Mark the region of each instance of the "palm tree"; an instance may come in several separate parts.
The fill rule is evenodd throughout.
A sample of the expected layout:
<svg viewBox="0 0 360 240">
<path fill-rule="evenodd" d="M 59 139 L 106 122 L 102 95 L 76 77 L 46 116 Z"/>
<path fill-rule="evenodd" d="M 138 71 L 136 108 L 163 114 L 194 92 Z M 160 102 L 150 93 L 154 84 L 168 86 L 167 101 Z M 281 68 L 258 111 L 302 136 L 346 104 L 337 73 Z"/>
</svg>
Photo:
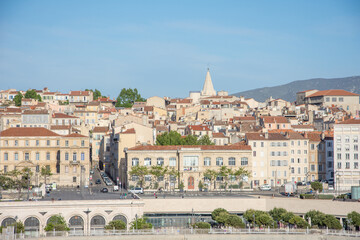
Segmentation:
<svg viewBox="0 0 360 240">
<path fill-rule="evenodd" d="M 151 168 L 149 172 L 150 174 L 154 176 L 154 187 L 152 187 L 156 190 L 157 190 L 155 186 L 156 186 L 157 183 L 158 185 L 159 179 L 160 177 L 164 177 L 167 172 L 168 169 L 167 168 L 162 166 L 163 165 L 160 165 L 156 166 L 151 166 Z"/>
<path fill-rule="evenodd" d="M 232 173 L 232 170 L 226 166 L 221 166 L 218 172 L 218 176 L 221 176 L 223 178 L 224 184 L 224 190 L 226 191 L 227 186 L 228 182 L 229 175 L 233 174 Z"/>
<path fill-rule="evenodd" d="M 210 185 L 213 181 L 214 183 L 214 191 L 216 188 L 216 177 L 218 176 L 218 172 L 214 170 L 208 169 L 204 172 L 204 177 L 208 178 L 210 181 Z"/>
<path fill-rule="evenodd" d="M 240 178 L 241 180 L 244 176 L 248 176 L 249 177 L 250 175 L 250 171 L 249 171 L 242 167 L 237 168 L 239 169 L 233 171 L 232 176 L 233 174 L 238 181 L 239 181 L 239 186 L 240 184 Z"/>
<path fill-rule="evenodd" d="M 44 184 L 47 185 L 47 178 L 51 176 L 52 175 L 54 174 L 51 171 L 51 169 L 44 166 L 41 167 L 40 175 L 43 177 L 44 177 Z"/>
<path fill-rule="evenodd" d="M 171 167 L 167 169 L 167 174 L 169 179 L 170 185 L 171 187 L 171 183 L 173 183 L 172 179 L 170 178 L 175 177 L 175 183 L 178 178 L 179 178 L 180 174 L 178 170 L 177 171 L 175 167 Z"/>
</svg>

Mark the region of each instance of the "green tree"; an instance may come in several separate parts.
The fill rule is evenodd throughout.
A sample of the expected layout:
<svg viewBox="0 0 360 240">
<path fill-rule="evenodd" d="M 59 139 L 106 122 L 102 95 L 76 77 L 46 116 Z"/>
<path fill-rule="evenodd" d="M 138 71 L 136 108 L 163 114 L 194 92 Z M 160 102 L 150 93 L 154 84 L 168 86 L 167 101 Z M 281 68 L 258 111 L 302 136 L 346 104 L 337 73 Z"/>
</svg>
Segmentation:
<svg viewBox="0 0 360 240">
<path fill-rule="evenodd" d="M 324 226 L 328 227 L 330 229 L 342 229 L 342 226 L 340 222 L 335 216 L 328 214 L 326 214 L 324 220 L 323 219 Z"/>
<path fill-rule="evenodd" d="M 145 217 L 141 217 L 143 218 L 138 218 L 136 221 L 136 219 L 130 223 L 131 227 L 129 228 L 134 229 L 150 229 L 152 228 L 152 224 L 145 221 L 148 219 Z"/>
<path fill-rule="evenodd" d="M 169 169 L 168 167 L 168 170 L 166 174 L 169 180 L 169 182 L 175 184 L 177 180 L 178 179 L 180 174 L 178 170 L 174 167 L 170 167 Z"/>
<path fill-rule="evenodd" d="M 219 217 L 220 213 L 224 213 L 229 214 L 227 210 L 223 208 L 218 208 L 212 211 L 214 212 L 211 213 L 211 217 L 215 222 L 216 220 L 216 218 Z"/>
<path fill-rule="evenodd" d="M 314 191 L 318 192 L 322 192 L 323 188 L 322 183 L 318 182 L 311 182 L 311 187 Z"/>
<path fill-rule="evenodd" d="M 153 177 L 154 184 L 155 183 L 157 183 L 158 186 L 159 180 L 160 178 L 164 178 L 168 171 L 168 168 L 163 166 L 155 165 L 157 166 L 151 166 L 151 167 L 149 171 L 149 172 Z M 156 188 L 154 187 L 153 187 L 154 189 Z"/>
<path fill-rule="evenodd" d="M 245 224 L 244 223 L 240 217 L 234 214 L 228 214 L 228 216 L 225 222 L 225 225 L 228 226 L 229 226 L 237 228 L 245 228 Z"/>
<path fill-rule="evenodd" d="M 207 222 L 198 222 L 194 224 L 193 223 L 193 228 L 204 229 L 210 229 L 211 225 Z"/>
<path fill-rule="evenodd" d="M 254 221 L 255 219 L 255 224 L 259 226 L 268 226 L 272 227 L 274 225 L 274 221 L 271 216 L 267 212 L 255 210 L 254 209 L 250 209 L 246 211 L 243 216 L 246 220 L 254 226 Z"/>
<path fill-rule="evenodd" d="M 93 100 L 97 100 L 97 99 L 102 97 L 102 96 L 101 92 L 97 89 L 94 90 L 90 89 L 85 89 L 85 91 L 91 91 L 93 94 Z"/>
<path fill-rule="evenodd" d="M 275 220 L 275 221 L 280 222 L 282 219 L 283 221 L 282 214 L 287 213 L 287 212 L 288 211 L 283 208 L 275 208 L 269 211 L 270 216 Z"/>
<path fill-rule="evenodd" d="M 224 184 L 224 186 L 225 192 L 228 184 L 229 177 L 232 173 L 232 170 L 226 166 L 221 166 L 218 172 L 218 176 L 222 177 Z"/>
<path fill-rule="evenodd" d="M 112 229 L 118 230 L 122 230 L 126 229 L 126 223 L 124 221 L 120 220 L 112 220 L 114 221 L 110 221 L 109 224 L 104 227 L 107 230 L 114 230 Z"/>
<path fill-rule="evenodd" d="M 182 145 L 196 145 L 198 144 L 198 140 L 196 136 L 192 135 L 187 135 L 186 137 L 182 139 Z"/>
<path fill-rule="evenodd" d="M 295 215 L 289 220 L 289 223 L 297 226 L 297 228 L 305 228 L 309 227 L 309 225 L 302 217 Z"/>
<path fill-rule="evenodd" d="M 42 99 L 40 95 L 36 93 L 37 92 L 33 89 L 31 90 L 27 90 L 24 97 L 26 98 L 35 99 L 37 99 L 40 103 L 42 100 Z"/>
<path fill-rule="evenodd" d="M 205 136 L 200 137 L 197 142 L 197 145 L 214 145 L 214 143 L 213 143 L 208 135 L 203 135 Z"/>
<path fill-rule="evenodd" d="M 21 106 L 21 103 L 23 96 L 21 92 L 17 92 L 19 93 L 14 97 L 15 106 Z"/>
<path fill-rule="evenodd" d="M 216 188 L 216 179 L 218 175 L 218 172 L 214 170 L 208 169 L 206 169 L 204 173 L 204 177 L 208 178 L 210 181 L 210 185 L 213 181 L 214 185 L 214 191 Z"/>
<path fill-rule="evenodd" d="M 156 145 L 183 145 L 183 141 L 180 134 L 178 132 L 174 131 L 172 131 L 168 132 L 170 133 L 166 132 L 162 134 L 157 136 L 156 139 Z"/>
<path fill-rule="evenodd" d="M 47 224 L 44 230 L 47 231 L 69 231 L 70 229 L 67 225 L 66 221 L 62 215 L 58 214 L 50 217 L 50 218 L 47 222 Z"/>
<path fill-rule="evenodd" d="M 354 226 L 355 227 L 359 227 L 360 225 L 360 213 L 353 211 L 347 215 L 347 217 L 350 222 L 350 224 Z"/>
<path fill-rule="evenodd" d="M 237 181 L 239 181 L 239 187 L 240 185 L 240 184 L 244 176 L 245 178 L 245 176 L 249 177 L 251 173 L 243 167 L 239 167 L 238 169 L 232 171 L 232 175 L 234 176 Z"/>
<path fill-rule="evenodd" d="M 44 183 L 46 186 L 47 182 L 47 178 L 53 175 L 53 172 L 52 174 L 51 169 L 45 166 L 42 166 L 40 172 L 40 176 L 44 177 Z"/>
<path fill-rule="evenodd" d="M 137 165 L 139 166 L 132 166 L 131 170 L 129 172 L 130 175 L 136 175 L 139 179 L 138 184 L 141 186 L 139 187 L 143 187 L 145 176 L 149 174 L 149 169 L 145 166 L 141 166 Z"/>
<path fill-rule="evenodd" d="M 117 102 L 115 106 L 117 107 L 121 107 L 130 108 L 134 103 L 135 102 L 144 102 L 147 100 L 143 98 L 142 98 L 137 89 L 130 89 L 132 88 L 127 89 L 123 88 L 117 98 Z"/>
<path fill-rule="evenodd" d="M 305 220 L 308 221 L 310 220 L 311 224 L 311 226 L 323 226 L 324 224 L 325 214 L 319 211 L 315 210 L 310 210 L 312 211 L 308 211 L 305 215 Z"/>
<path fill-rule="evenodd" d="M 286 223 L 284 224 L 289 224 L 290 219 L 294 218 L 295 215 L 291 212 L 286 212 L 282 214 L 281 217 L 281 222 Z"/>
</svg>

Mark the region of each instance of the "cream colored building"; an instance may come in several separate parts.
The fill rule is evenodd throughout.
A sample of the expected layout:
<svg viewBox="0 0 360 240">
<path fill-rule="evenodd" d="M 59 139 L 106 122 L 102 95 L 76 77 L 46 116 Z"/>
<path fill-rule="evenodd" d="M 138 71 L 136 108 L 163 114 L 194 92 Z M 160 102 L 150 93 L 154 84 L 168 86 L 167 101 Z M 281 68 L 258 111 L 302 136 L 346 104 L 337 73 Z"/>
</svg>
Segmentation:
<svg viewBox="0 0 360 240">
<path fill-rule="evenodd" d="M 78 134 L 72 134 L 64 136 L 59 135 L 45 128 L 10 128 L 0 132 L 0 169 L 5 172 L 28 167 L 32 170 L 34 174 L 31 180 L 33 184 L 37 185 L 44 181 L 40 176 L 40 171 L 43 166 L 51 170 L 53 174 L 48 180 L 48 182 L 55 182 L 59 185 L 67 185 L 72 186 L 83 185 L 85 186 L 89 184 L 88 180 L 90 167 L 89 146 L 89 138 Z"/>
<path fill-rule="evenodd" d="M 351 186 L 360 186 L 359 154 L 360 155 L 359 147 L 360 131 L 360 119 L 349 119 L 334 125 L 334 164 L 335 176 L 334 174 L 335 188 L 338 190 L 345 191 L 343 190 L 349 191 L 351 188 Z"/>
<path fill-rule="evenodd" d="M 137 176 L 131 176 L 129 172 L 133 166 L 146 166 L 150 169 L 151 166 L 163 166 L 173 168 L 179 172 L 180 176 L 178 179 L 173 176 L 165 176 L 165 178 L 159 180 L 159 188 L 162 187 L 168 190 L 177 188 L 182 181 L 186 191 L 199 190 L 198 185 L 201 180 L 207 188 L 214 189 L 214 184 L 204 177 L 204 172 L 208 169 L 218 171 L 221 166 L 227 166 L 228 168 L 235 169 L 242 167 L 250 171 L 251 169 L 251 146 L 237 144 L 230 146 L 156 146 L 138 146 L 126 150 L 126 157 L 128 180 L 127 187 L 137 185 L 138 180 Z M 154 180 L 150 175 L 145 177 L 145 187 L 154 188 L 152 184 Z M 216 181 L 217 188 L 224 184 L 219 176 Z M 250 180 L 245 178 L 245 186 L 249 186 Z M 234 180 L 228 184 L 238 184 L 233 178 L 229 178 Z"/>
<path fill-rule="evenodd" d="M 146 106 L 151 106 L 163 109 L 166 109 L 165 104 L 165 99 L 157 96 L 155 96 L 148 98 L 146 101 Z"/>
</svg>

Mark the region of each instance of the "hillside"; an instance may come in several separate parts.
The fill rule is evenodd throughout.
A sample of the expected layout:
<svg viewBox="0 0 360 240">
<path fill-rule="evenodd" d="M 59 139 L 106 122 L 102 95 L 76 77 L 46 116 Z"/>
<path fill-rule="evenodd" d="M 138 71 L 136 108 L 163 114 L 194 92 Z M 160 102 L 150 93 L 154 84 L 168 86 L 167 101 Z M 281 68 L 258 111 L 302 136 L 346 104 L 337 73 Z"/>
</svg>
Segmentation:
<svg viewBox="0 0 360 240">
<path fill-rule="evenodd" d="M 258 101 L 262 102 L 271 96 L 276 99 L 277 98 L 281 98 L 288 101 L 296 101 L 296 92 L 312 89 L 322 90 L 333 89 L 342 89 L 359 94 L 360 94 L 360 76 L 355 76 L 351 77 L 339 78 L 326 79 L 320 78 L 305 80 L 300 80 L 291 82 L 287 84 L 271 87 L 258 88 L 256 89 L 231 94 L 237 96 L 243 96 L 246 98 L 253 98 Z"/>
</svg>

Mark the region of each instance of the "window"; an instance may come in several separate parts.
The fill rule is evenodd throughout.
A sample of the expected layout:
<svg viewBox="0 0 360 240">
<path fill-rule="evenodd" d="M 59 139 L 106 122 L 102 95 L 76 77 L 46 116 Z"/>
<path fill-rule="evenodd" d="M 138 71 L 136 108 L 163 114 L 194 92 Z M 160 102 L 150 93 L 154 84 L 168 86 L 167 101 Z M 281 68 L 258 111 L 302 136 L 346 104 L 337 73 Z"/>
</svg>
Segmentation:
<svg viewBox="0 0 360 240">
<path fill-rule="evenodd" d="M 358 162 L 354 162 L 354 169 L 358 169 L 359 167 L 359 163 Z"/>
<path fill-rule="evenodd" d="M 343 102 L 344 100 L 344 98 L 343 97 L 339 97 L 339 102 Z"/>
<path fill-rule="evenodd" d="M 253 156 L 256 157 L 256 151 L 253 151 Z"/>
<path fill-rule="evenodd" d="M 256 147 L 256 142 L 253 142 L 253 147 Z"/>
<path fill-rule="evenodd" d="M 283 153 L 283 156 L 287 156 L 287 152 L 285 150 Z"/>
<path fill-rule="evenodd" d="M 40 156 L 39 152 L 37 152 L 36 155 L 36 160 L 39 160 Z"/>
<path fill-rule="evenodd" d="M 315 165 L 312 164 L 311 167 L 311 171 L 314 172 L 315 170 Z"/>
<path fill-rule="evenodd" d="M 169 159 L 169 166 L 171 167 L 175 167 L 176 165 L 176 158 L 174 157 L 170 158 Z"/>
<path fill-rule="evenodd" d="M 204 160 L 204 166 L 210 166 L 211 164 L 211 158 L 207 157 L 205 157 Z"/>
<path fill-rule="evenodd" d="M 295 151 L 293 150 L 291 150 L 291 154 L 295 154 Z"/>
<path fill-rule="evenodd" d="M 333 152 L 332 151 L 328 151 L 327 154 L 328 157 L 333 157 Z"/>
<path fill-rule="evenodd" d="M 218 166 L 222 166 L 223 164 L 223 158 L 222 157 L 218 157 L 217 159 L 216 157 L 216 165 Z"/>
<path fill-rule="evenodd" d="M 354 151 L 358 151 L 358 145 L 354 145 Z"/>
<path fill-rule="evenodd" d="M 159 166 L 163 166 L 164 164 L 164 158 L 157 158 L 157 165 Z"/>
<path fill-rule="evenodd" d="M 315 149 L 315 145 L 313 144 L 311 144 L 311 150 L 314 150 Z"/>
<path fill-rule="evenodd" d="M 241 166 L 247 166 L 248 164 L 248 158 L 246 157 L 242 157 L 241 160 Z"/>
<path fill-rule="evenodd" d="M 29 141 L 27 139 L 25 142 L 26 147 L 27 146 L 29 146 Z"/>
<path fill-rule="evenodd" d="M 18 140 L 15 140 L 15 146 L 18 146 Z"/>
<path fill-rule="evenodd" d="M 307 150 L 304 150 L 304 154 L 307 154 Z"/>
<path fill-rule="evenodd" d="M 350 159 L 350 154 L 348 153 L 345 154 L 345 159 L 348 160 Z"/>
<path fill-rule="evenodd" d="M 73 182 L 76 183 L 77 181 L 76 182 L 76 177 L 73 177 Z"/>
<path fill-rule="evenodd" d="M 65 142 L 65 146 L 69 146 L 69 141 L 67 139 Z"/>
<path fill-rule="evenodd" d="M 306 174 L 308 172 L 307 167 L 304 167 L 304 174 Z"/>
<path fill-rule="evenodd" d="M 294 174 L 295 172 L 295 170 L 293 166 L 291 169 L 291 173 Z"/>
<path fill-rule="evenodd" d="M 275 156 L 275 152 L 273 150 L 271 153 L 271 156 Z"/>
<path fill-rule="evenodd" d="M 139 159 L 137 158 L 132 158 L 132 166 L 138 166 L 139 164 Z"/>
<path fill-rule="evenodd" d="M 358 143 L 358 137 L 356 135 L 353 139 L 354 144 L 355 143 Z"/>
<path fill-rule="evenodd" d="M 298 146 L 302 145 L 301 144 L 301 141 L 299 139 L 298 141 Z"/>
<path fill-rule="evenodd" d="M 326 102 L 330 102 L 330 97 L 326 97 Z"/>
<path fill-rule="evenodd" d="M 28 161 L 29 161 L 29 153 L 25 153 L 25 160 Z"/>
<path fill-rule="evenodd" d="M 338 162 L 337 164 L 337 168 L 340 169 L 341 169 L 341 162 Z"/>
<path fill-rule="evenodd" d="M 73 173 L 76 173 L 77 171 L 77 167 L 75 165 L 73 168 Z"/>
<path fill-rule="evenodd" d="M 18 160 L 18 153 L 14 153 L 14 159 L 17 160 Z"/>
<path fill-rule="evenodd" d="M 294 141 L 291 141 L 291 146 L 294 146 Z"/>
<path fill-rule="evenodd" d="M 4 146 L 8 146 L 8 140 L 5 140 L 4 144 L 6 145 Z"/>
<path fill-rule="evenodd" d="M 36 140 L 36 146 L 39 146 L 39 140 Z"/>
<path fill-rule="evenodd" d="M 337 139 L 337 143 L 341 143 L 341 137 L 339 136 L 335 139 Z"/>
<path fill-rule="evenodd" d="M 235 166 L 235 158 L 234 157 L 230 157 L 228 160 L 228 165 L 231 166 Z"/>
<path fill-rule="evenodd" d="M 304 158 L 304 163 L 307 163 L 307 158 Z"/>
<path fill-rule="evenodd" d="M 301 154 L 301 150 L 297 150 L 297 154 Z"/>
<path fill-rule="evenodd" d="M 85 141 L 83 139 L 81 142 L 81 146 L 84 147 L 85 145 Z"/>
<path fill-rule="evenodd" d="M 69 170 L 68 166 L 65 166 L 65 173 L 68 173 L 69 171 Z"/>
<path fill-rule="evenodd" d="M 345 145 L 345 151 L 350 151 L 350 147 L 347 143 L 347 145 Z"/>
<path fill-rule="evenodd" d="M 337 153 L 337 159 L 340 160 L 341 160 L 341 153 Z"/>
<path fill-rule="evenodd" d="M 50 160 L 50 153 L 48 151 L 46 154 L 46 160 Z"/>
<path fill-rule="evenodd" d="M 67 151 L 65 154 L 65 160 L 69 160 L 69 153 Z"/>
<path fill-rule="evenodd" d="M 261 147 L 264 147 L 264 142 L 261 142 Z"/>
<path fill-rule="evenodd" d="M 283 142 L 283 147 L 286 147 L 287 145 L 287 143 L 285 142 Z"/>
<path fill-rule="evenodd" d="M 47 146 L 50 146 L 50 140 L 47 140 Z"/>
<path fill-rule="evenodd" d="M 341 145 L 339 143 L 337 146 L 337 151 L 341 151 Z"/>
<path fill-rule="evenodd" d="M 49 171 L 50 171 L 50 165 L 46 165 L 46 170 Z"/>
<path fill-rule="evenodd" d="M 145 158 L 144 161 L 144 166 L 151 166 L 151 158 Z"/>
<path fill-rule="evenodd" d="M 40 170 L 40 166 L 38 165 L 36 165 L 36 172 L 39 172 Z"/>
<path fill-rule="evenodd" d="M 4 153 L 4 160 L 7 161 L 8 159 L 8 153 Z"/>
<path fill-rule="evenodd" d="M 349 169 L 350 167 L 350 162 L 346 162 L 346 169 Z"/>
<path fill-rule="evenodd" d="M 85 159 L 85 153 L 83 151 L 81 154 L 81 160 L 84 161 Z"/>
<path fill-rule="evenodd" d="M 291 158 L 291 163 L 294 163 L 294 158 Z"/>
<path fill-rule="evenodd" d="M 332 102 L 336 102 L 337 100 L 336 96 L 335 98 L 334 96 L 332 99 Z"/>
<path fill-rule="evenodd" d="M 145 178 L 146 183 L 147 182 L 151 182 L 151 175 L 146 175 Z"/>
<path fill-rule="evenodd" d="M 4 165 L 4 173 L 8 172 L 7 171 L 7 165 Z"/>
<path fill-rule="evenodd" d="M 299 159 L 298 157 L 297 162 L 300 163 L 301 161 L 300 157 Z"/>
<path fill-rule="evenodd" d="M 319 172 L 323 171 L 322 166 L 322 164 L 319 164 L 318 166 L 318 170 Z"/>
<path fill-rule="evenodd" d="M 73 145 L 77 145 L 77 141 L 75 139 L 73 142 Z"/>
<path fill-rule="evenodd" d="M 77 161 L 77 153 L 75 152 L 73 152 L 73 161 Z"/>
<path fill-rule="evenodd" d="M 349 136 L 345 136 L 345 143 L 349 143 L 350 141 L 350 140 Z"/>
<path fill-rule="evenodd" d="M 358 160 L 358 153 L 354 153 L 354 160 Z"/>
<path fill-rule="evenodd" d="M 301 174 L 301 169 L 302 168 L 298 167 L 298 174 Z"/>
<path fill-rule="evenodd" d="M 61 145 L 60 144 L 60 140 L 57 140 L 57 146 Z"/>
<path fill-rule="evenodd" d="M 304 146 L 307 146 L 307 141 L 304 141 Z"/>
</svg>

